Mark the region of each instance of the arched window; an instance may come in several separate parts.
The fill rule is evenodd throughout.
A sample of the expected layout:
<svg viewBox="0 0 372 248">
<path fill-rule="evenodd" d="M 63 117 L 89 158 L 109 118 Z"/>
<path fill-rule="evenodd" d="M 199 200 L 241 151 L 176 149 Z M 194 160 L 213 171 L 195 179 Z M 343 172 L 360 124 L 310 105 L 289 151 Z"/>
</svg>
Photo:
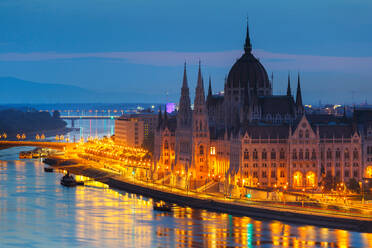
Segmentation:
<svg viewBox="0 0 372 248">
<path fill-rule="evenodd" d="M 305 154 L 305 159 L 308 160 L 310 159 L 310 156 L 309 151 L 310 150 L 306 149 Z"/>
<path fill-rule="evenodd" d="M 267 159 L 267 153 L 265 149 L 262 151 L 262 159 L 265 160 Z"/>
<path fill-rule="evenodd" d="M 359 158 L 359 154 L 357 149 L 354 149 L 353 154 L 353 160 L 358 160 Z"/>
<path fill-rule="evenodd" d="M 345 160 L 349 160 L 350 158 L 349 150 L 347 149 L 345 149 L 344 154 L 344 158 Z"/>
<path fill-rule="evenodd" d="M 308 138 L 309 138 L 309 130 L 306 130 L 305 133 L 305 137 Z"/>
<path fill-rule="evenodd" d="M 253 159 L 256 160 L 258 159 L 258 154 L 256 149 L 254 149 L 253 154 Z"/>
<path fill-rule="evenodd" d="M 299 137 L 302 138 L 303 136 L 303 131 L 301 129 L 299 132 Z"/>
<path fill-rule="evenodd" d="M 303 151 L 304 150 L 300 149 L 299 154 L 299 160 L 303 160 Z"/>
<path fill-rule="evenodd" d="M 327 153 L 327 159 L 330 160 L 332 159 L 332 150 L 331 152 L 330 148 L 328 148 Z"/>
<path fill-rule="evenodd" d="M 199 153 L 200 155 L 204 155 L 204 149 L 203 145 L 200 145 L 199 149 Z"/>
<path fill-rule="evenodd" d="M 276 153 L 274 149 L 272 149 L 271 154 L 271 160 L 276 160 Z"/>
<path fill-rule="evenodd" d="M 200 123 L 200 129 L 198 130 L 202 131 L 203 130 L 202 127 L 202 121 L 200 121 L 199 125 Z"/>
<path fill-rule="evenodd" d="M 293 160 L 297 160 L 297 152 L 295 148 L 293 151 L 293 155 L 292 153 L 293 157 Z"/>
<path fill-rule="evenodd" d="M 169 149 L 169 145 L 167 140 L 165 140 L 164 145 L 164 149 Z"/>
<path fill-rule="evenodd" d="M 244 159 L 247 160 L 249 159 L 249 152 L 246 148 L 244 151 Z"/>
<path fill-rule="evenodd" d="M 281 148 L 280 153 L 280 159 L 283 160 L 285 159 L 285 152 L 283 148 Z"/>
<path fill-rule="evenodd" d="M 315 149 L 313 149 L 312 152 L 312 160 L 316 160 L 316 156 L 317 158 L 316 154 Z"/>
<path fill-rule="evenodd" d="M 336 160 L 340 160 L 341 156 L 341 153 L 338 147 L 335 154 L 335 156 Z"/>
</svg>

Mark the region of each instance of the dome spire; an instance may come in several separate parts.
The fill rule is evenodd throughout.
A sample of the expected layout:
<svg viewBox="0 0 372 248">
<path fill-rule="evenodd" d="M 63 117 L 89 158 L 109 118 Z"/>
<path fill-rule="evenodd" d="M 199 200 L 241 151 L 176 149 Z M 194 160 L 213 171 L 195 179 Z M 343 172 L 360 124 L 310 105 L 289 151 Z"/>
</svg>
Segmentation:
<svg viewBox="0 0 372 248">
<path fill-rule="evenodd" d="M 251 41 L 250 40 L 249 29 L 248 16 L 247 18 L 247 25 L 246 38 L 244 46 L 244 49 L 245 53 L 251 53 L 252 49 Z"/>
</svg>

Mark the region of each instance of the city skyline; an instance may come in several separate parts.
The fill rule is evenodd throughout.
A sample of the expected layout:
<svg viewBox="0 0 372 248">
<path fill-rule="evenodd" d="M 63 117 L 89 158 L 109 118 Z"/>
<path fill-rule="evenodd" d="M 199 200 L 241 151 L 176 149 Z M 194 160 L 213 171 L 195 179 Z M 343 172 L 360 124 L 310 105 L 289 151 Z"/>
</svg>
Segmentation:
<svg viewBox="0 0 372 248">
<path fill-rule="evenodd" d="M 133 92 L 138 93 L 149 91 L 161 96 L 163 100 L 177 101 L 182 78 L 183 62 L 188 63 L 190 87 L 196 87 L 197 63 L 201 59 L 205 78 L 211 76 L 215 91 L 221 91 L 230 65 L 239 57 L 243 50 L 246 16 L 249 15 L 250 28 L 253 46 L 253 52 L 261 61 L 267 69 L 269 74 L 274 73 L 274 92 L 281 94 L 286 87 L 288 71 L 292 76 L 294 82 L 297 72 L 301 73 L 305 103 L 314 104 L 320 101 L 340 104 L 357 102 L 372 101 L 368 93 L 371 89 L 372 74 L 369 69 L 372 64 L 371 35 L 365 31 L 372 24 L 369 15 L 372 5 L 366 1 L 359 1 L 351 3 L 344 1 L 329 1 L 326 6 L 319 1 L 308 4 L 291 1 L 267 3 L 247 3 L 240 1 L 233 5 L 221 2 L 212 4 L 208 1 L 201 3 L 175 3 L 167 1 L 160 3 L 139 1 L 134 3 L 115 1 L 106 1 L 105 5 L 97 4 L 88 5 L 87 1 L 82 1 L 75 5 L 70 2 L 63 3 L 40 1 L 36 4 L 30 4 L 24 1 L 3 1 L 1 11 L 3 21 L 0 25 L 5 34 L 0 40 L 0 77 L 9 76 L 31 81 L 45 83 L 68 84 L 98 91 Z M 84 3 L 90 11 L 84 11 Z M 330 14 L 327 9 L 333 9 Z"/>
</svg>

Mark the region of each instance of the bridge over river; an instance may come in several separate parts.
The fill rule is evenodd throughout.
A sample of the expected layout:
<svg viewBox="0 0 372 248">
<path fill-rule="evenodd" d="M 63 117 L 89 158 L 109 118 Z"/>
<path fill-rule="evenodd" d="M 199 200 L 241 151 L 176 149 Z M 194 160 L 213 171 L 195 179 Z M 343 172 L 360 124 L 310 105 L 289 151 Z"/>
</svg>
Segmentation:
<svg viewBox="0 0 372 248">
<path fill-rule="evenodd" d="M 107 116 L 91 115 L 92 116 L 87 115 L 83 116 L 83 115 L 80 116 L 78 115 L 74 116 L 60 116 L 61 119 L 67 120 L 71 120 L 71 127 L 74 128 L 75 126 L 75 120 L 91 120 L 106 119 L 113 120 L 118 118 L 121 117 L 116 115 L 111 116 Z"/>
<path fill-rule="evenodd" d="M 28 146 L 39 147 L 51 148 L 61 150 L 65 149 L 67 147 L 73 146 L 77 143 L 58 142 L 54 142 L 46 141 L 45 142 L 41 141 L 0 141 L 0 149 L 4 149 L 12 147 Z"/>
</svg>

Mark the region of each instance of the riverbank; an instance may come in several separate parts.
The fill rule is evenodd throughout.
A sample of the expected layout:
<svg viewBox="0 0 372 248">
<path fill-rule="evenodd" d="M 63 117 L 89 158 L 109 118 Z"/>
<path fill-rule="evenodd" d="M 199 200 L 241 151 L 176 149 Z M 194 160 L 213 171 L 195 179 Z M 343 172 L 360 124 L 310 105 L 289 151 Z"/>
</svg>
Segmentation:
<svg viewBox="0 0 372 248">
<path fill-rule="evenodd" d="M 312 225 L 363 232 L 372 232 L 372 219 L 360 216 L 357 217 L 352 215 L 340 214 L 328 211 L 313 211 L 292 207 L 278 207 L 266 205 L 260 205 L 252 201 L 244 201 L 236 199 L 229 199 L 193 192 L 185 192 L 184 190 L 174 189 L 168 187 L 147 182 L 143 182 L 130 178 L 126 178 L 112 172 L 84 164 L 77 164 L 66 166 L 57 166 L 61 169 L 67 170 L 71 173 L 78 175 L 83 175 L 106 184 L 114 188 L 156 199 L 194 208 L 206 209 L 210 211 L 221 212 L 239 216 L 247 216 L 261 219 L 276 220 L 307 225 Z"/>
</svg>

